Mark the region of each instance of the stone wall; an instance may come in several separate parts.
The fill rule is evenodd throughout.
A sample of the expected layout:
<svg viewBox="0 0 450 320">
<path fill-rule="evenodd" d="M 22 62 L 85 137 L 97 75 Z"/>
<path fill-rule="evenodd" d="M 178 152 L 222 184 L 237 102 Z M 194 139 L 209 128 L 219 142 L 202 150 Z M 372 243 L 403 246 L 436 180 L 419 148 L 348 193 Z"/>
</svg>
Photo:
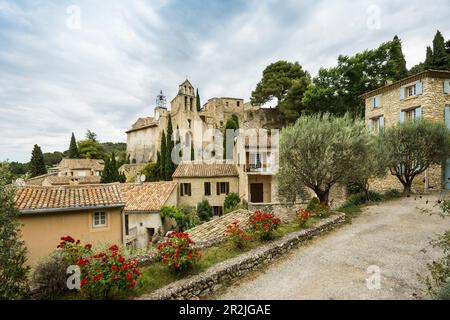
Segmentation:
<svg viewBox="0 0 450 320">
<path fill-rule="evenodd" d="M 138 300 L 159 300 L 182 299 L 197 299 L 212 293 L 218 290 L 233 280 L 251 272 L 258 270 L 286 252 L 305 241 L 315 236 L 332 229 L 345 221 L 345 215 L 340 212 L 328 218 L 321 220 L 313 227 L 308 229 L 304 229 L 290 234 L 276 241 L 272 242 L 228 260 L 213 266 L 203 273 L 184 279 L 177 281 L 149 294 L 142 295 Z"/>
</svg>

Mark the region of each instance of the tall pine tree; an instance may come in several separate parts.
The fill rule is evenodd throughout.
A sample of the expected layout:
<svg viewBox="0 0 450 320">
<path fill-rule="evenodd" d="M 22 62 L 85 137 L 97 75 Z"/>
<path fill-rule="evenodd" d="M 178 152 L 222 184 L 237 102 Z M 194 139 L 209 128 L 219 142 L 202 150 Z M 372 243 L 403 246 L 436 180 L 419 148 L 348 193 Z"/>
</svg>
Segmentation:
<svg viewBox="0 0 450 320">
<path fill-rule="evenodd" d="M 29 170 L 32 178 L 40 175 L 46 174 L 47 172 L 42 151 L 40 147 L 36 144 L 35 144 L 33 149 L 32 152 L 31 160 L 29 166 Z"/>
<path fill-rule="evenodd" d="M 197 111 L 200 111 L 201 109 L 201 103 L 198 89 L 197 87 L 196 94 L 196 105 Z"/>
<path fill-rule="evenodd" d="M 70 142 L 70 145 L 68 153 L 67 158 L 71 159 L 75 159 L 80 157 L 80 156 L 76 140 L 73 131 Z"/>
<path fill-rule="evenodd" d="M 165 133 L 163 130 L 161 137 L 160 159 L 160 176 L 161 180 L 165 180 L 166 174 L 166 162 L 166 144 L 167 142 Z"/>
<path fill-rule="evenodd" d="M 424 69 L 432 69 L 433 67 L 433 52 L 430 46 L 427 46 L 426 53 L 426 58 L 424 64 Z"/>
<path fill-rule="evenodd" d="M 165 158 L 166 162 L 165 169 L 165 180 L 167 181 L 171 181 L 172 179 L 172 175 L 175 170 L 175 164 L 172 160 L 172 158 L 171 154 L 175 144 L 173 138 L 173 132 L 172 121 L 170 116 L 169 114 L 167 133 L 167 135 L 166 140 L 167 138 L 166 147 L 166 154 Z"/>
<path fill-rule="evenodd" d="M 441 70 L 443 69 L 447 69 L 449 66 L 449 57 L 447 52 L 446 51 L 445 40 L 440 31 L 438 30 L 433 40 L 433 68 Z"/>
<path fill-rule="evenodd" d="M 407 76 L 408 72 L 406 65 L 405 57 L 402 51 L 402 45 L 400 39 L 395 35 L 391 44 L 389 51 L 389 56 L 388 63 L 392 69 L 392 73 L 394 76 L 394 80 L 399 80 Z"/>
</svg>

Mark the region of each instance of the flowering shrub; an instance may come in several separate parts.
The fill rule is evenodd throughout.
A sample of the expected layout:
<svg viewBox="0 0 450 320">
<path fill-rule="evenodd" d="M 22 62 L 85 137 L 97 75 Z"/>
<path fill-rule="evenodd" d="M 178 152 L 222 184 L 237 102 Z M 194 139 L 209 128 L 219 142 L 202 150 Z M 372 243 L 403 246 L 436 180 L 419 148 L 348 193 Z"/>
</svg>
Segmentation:
<svg viewBox="0 0 450 320">
<path fill-rule="evenodd" d="M 185 271 L 190 268 L 201 255 L 198 251 L 192 248 L 193 241 L 189 238 L 189 234 L 181 232 L 180 233 L 174 232 L 168 236 L 166 241 L 158 245 L 158 256 L 170 271 L 177 273 Z"/>
<path fill-rule="evenodd" d="M 329 205 L 320 203 L 320 201 L 316 198 L 312 198 L 309 202 L 306 209 L 307 211 L 311 211 L 315 213 L 315 215 L 321 218 L 323 218 L 329 216 L 330 212 L 330 207 Z"/>
<path fill-rule="evenodd" d="M 79 266 L 81 273 L 81 281 L 80 279 L 81 292 L 92 298 L 100 298 L 107 299 L 112 290 L 128 290 L 133 288 L 136 284 L 136 280 L 141 274 L 137 266 L 137 261 L 133 259 L 127 259 L 121 254 L 117 245 L 113 245 L 104 251 L 96 253 L 92 250 L 92 244 L 82 245 L 79 240 L 75 241 L 71 236 L 61 237 L 61 243 L 57 246 L 62 252 L 63 259 L 70 264 Z"/>
<path fill-rule="evenodd" d="M 227 226 L 226 234 L 227 240 L 233 244 L 236 248 L 240 249 L 244 247 L 246 242 L 249 240 L 249 236 L 247 232 L 245 231 L 239 226 L 238 221 L 234 220 L 231 224 Z"/>
<path fill-rule="evenodd" d="M 251 228 L 255 233 L 261 240 L 269 240 L 273 237 L 273 232 L 277 229 L 281 222 L 281 220 L 273 215 L 272 212 L 268 212 L 264 213 L 258 210 L 254 214 L 249 217 L 249 221 Z"/>
<path fill-rule="evenodd" d="M 299 209 L 296 213 L 294 219 L 294 221 L 300 225 L 300 227 L 304 227 L 311 218 L 311 217 L 316 215 L 315 212 L 307 210 L 308 209 Z"/>
</svg>

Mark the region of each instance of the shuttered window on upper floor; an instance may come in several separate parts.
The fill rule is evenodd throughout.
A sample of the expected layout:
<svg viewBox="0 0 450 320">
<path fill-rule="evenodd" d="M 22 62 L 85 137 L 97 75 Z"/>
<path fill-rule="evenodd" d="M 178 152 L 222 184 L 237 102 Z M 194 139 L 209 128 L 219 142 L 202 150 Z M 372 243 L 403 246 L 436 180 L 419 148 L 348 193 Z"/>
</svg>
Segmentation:
<svg viewBox="0 0 450 320">
<path fill-rule="evenodd" d="M 444 93 L 449 94 L 450 94 L 450 80 L 444 80 L 443 85 L 443 89 Z"/>
<path fill-rule="evenodd" d="M 400 87 L 400 100 L 404 100 L 406 98 L 410 98 L 419 95 L 423 93 L 423 83 L 420 81 L 418 81 L 413 84 L 407 85 Z"/>
<path fill-rule="evenodd" d="M 381 95 L 377 95 L 377 96 L 372 97 L 372 108 L 380 108 L 381 106 Z"/>
</svg>

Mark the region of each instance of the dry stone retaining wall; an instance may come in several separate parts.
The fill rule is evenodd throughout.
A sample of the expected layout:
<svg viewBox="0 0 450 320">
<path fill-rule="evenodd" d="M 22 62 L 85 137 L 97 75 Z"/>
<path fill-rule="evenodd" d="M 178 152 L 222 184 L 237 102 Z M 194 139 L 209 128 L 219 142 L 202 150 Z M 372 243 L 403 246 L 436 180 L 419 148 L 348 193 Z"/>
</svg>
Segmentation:
<svg viewBox="0 0 450 320">
<path fill-rule="evenodd" d="M 136 299 L 143 300 L 159 300 L 182 299 L 197 299 L 218 290 L 225 284 L 252 271 L 260 269 L 263 266 L 291 249 L 297 245 L 321 233 L 333 228 L 345 221 L 345 215 L 341 213 L 337 213 L 330 217 L 320 221 L 311 228 L 294 232 L 280 239 L 265 245 L 213 266 L 203 273 L 184 279 L 177 281 L 162 288 L 152 293 L 144 295 Z"/>
</svg>

